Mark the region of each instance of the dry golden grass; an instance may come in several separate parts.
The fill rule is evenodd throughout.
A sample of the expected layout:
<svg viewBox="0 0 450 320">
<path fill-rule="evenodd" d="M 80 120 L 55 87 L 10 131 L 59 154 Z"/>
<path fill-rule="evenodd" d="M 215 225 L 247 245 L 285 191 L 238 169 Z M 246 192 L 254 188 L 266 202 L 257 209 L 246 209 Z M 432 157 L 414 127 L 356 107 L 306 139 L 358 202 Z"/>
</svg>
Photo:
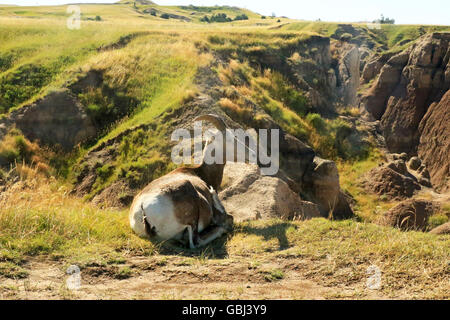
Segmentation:
<svg viewBox="0 0 450 320">
<path fill-rule="evenodd" d="M 128 223 L 127 210 L 102 210 L 73 196 L 69 195 L 70 188 L 66 185 L 59 182 L 53 177 L 49 178 L 39 173 L 37 166 L 33 168 L 22 164 L 15 169 L 19 172 L 20 180 L 1 194 L 0 201 L 0 261 L 10 261 L 9 256 L 14 257 L 13 261 L 21 261 L 28 256 L 41 255 L 46 255 L 62 257 L 72 257 L 85 256 L 93 260 L 99 260 L 103 257 L 120 253 L 132 252 L 144 255 L 154 250 L 152 244 L 144 241 L 133 235 Z"/>
</svg>

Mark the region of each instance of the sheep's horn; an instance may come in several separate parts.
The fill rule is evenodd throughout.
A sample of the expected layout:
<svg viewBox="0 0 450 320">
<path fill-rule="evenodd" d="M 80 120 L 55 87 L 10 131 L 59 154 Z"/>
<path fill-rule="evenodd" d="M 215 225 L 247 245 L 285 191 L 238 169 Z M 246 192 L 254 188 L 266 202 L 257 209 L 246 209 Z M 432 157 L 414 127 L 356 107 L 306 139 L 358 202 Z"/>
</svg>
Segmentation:
<svg viewBox="0 0 450 320">
<path fill-rule="evenodd" d="M 195 119 L 194 121 L 208 121 L 212 123 L 219 131 L 224 131 L 226 130 L 226 126 L 225 122 L 221 118 L 216 115 L 212 114 L 205 114 L 207 115 L 203 115 L 196 118 Z"/>
</svg>

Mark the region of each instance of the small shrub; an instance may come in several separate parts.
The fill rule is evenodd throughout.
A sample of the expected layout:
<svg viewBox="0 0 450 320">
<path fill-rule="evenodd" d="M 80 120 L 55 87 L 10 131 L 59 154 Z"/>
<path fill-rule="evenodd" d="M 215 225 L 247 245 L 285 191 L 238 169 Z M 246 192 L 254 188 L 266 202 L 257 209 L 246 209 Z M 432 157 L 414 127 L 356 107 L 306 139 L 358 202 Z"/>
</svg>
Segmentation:
<svg viewBox="0 0 450 320">
<path fill-rule="evenodd" d="M 306 115 L 311 109 L 309 102 L 307 98 L 303 92 L 293 87 L 280 73 L 275 72 L 269 75 L 270 81 L 270 86 L 265 88 L 269 90 L 272 97 L 282 102 L 293 111 L 302 116 Z"/>
<path fill-rule="evenodd" d="M 248 20 L 249 19 L 247 15 L 246 14 L 242 14 L 237 16 L 233 19 L 236 21 L 244 20 Z"/>
<path fill-rule="evenodd" d="M 0 143 L 0 165 L 4 166 L 16 163 L 22 163 L 22 162 L 30 164 L 33 162 L 39 162 L 40 158 L 36 156 L 39 150 L 38 145 L 27 140 L 19 131 L 15 130 L 11 130 L 4 138 Z"/>
<path fill-rule="evenodd" d="M 355 117 L 359 117 L 360 116 L 360 112 L 359 108 L 355 107 L 348 107 L 343 110 L 342 110 L 341 114 L 347 116 Z"/>
<path fill-rule="evenodd" d="M 283 271 L 278 269 L 275 269 L 267 272 L 266 273 L 265 277 L 264 277 L 266 281 L 272 282 L 273 281 L 282 280 L 285 276 Z"/>
<path fill-rule="evenodd" d="M 319 114 L 315 113 L 311 113 L 307 115 L 306 120 L 320 133 L 325 133 L 326 129 L 326 124 L 324 120 Z"/>
<path fill-rule="evenodd" d="M 335 146 L 334 146 L 338 153 L 338 156 L 343 159 L 347 159 L 351 157 L 352 153 L 351 151 L 352 147 L 346 139 L 349 136 L 354 132 L 350 124 L 340 119 L 337 120 L 332 123 L 333 130 L 335 133 Z M 363 150 L 360 152 L 364 152 L 367 150 Z"/>
<path fill-rule="evenodd" d="M 130 113 L 136 107 L 137 103 L 134 99 L 129 97 L 119 90 L 113 89 L 107 86 L 100 87 L 90 87 L 78 95 L 81 102 L 86 108 L 87 113 L 93 118 L 97 127 L 104 128 L 118 119 Z"/>
<path fill-rule="evenodd" d="M 235 60 L 231 60 L 229 64 L 226 68 L 219 68 L 219 77 L 224 83 L 229 84 L 233 86 L 239 87 L 249 85 L 251 76 L 251 68 L 246 64 L 242 64 Z"/>
<path fill-rule="evenodd" d="M 299 63 L 301 61 L 301 57 L 299 53 L 298 52 L 294 52 L 290 58 L 288 59 L 291 60 L 292 62 Z"/>
<path fill-rule="evenodd" d="M 106 181 L 112 174 L 114 172 L 114 168 L 112 165 L 108 164 L 98 168 L 97 169 L 96 171 L 98 176 L 99 176 L 102 181 Z"/>
<path fill-rule="evenodd" d="M 210 21 L 211 22 L 215 22 L 219 23 L 230 22 L 233 20 L 227 16 L 225 13 L 219 13 L 211 16 Z"/>
<path fill-rule="evenodd" d="M 224 110 L 227 114 L 241 122 L 248 124 L 253 122 L 253 113 L 251 109 L 239 106 L 228 98 L 222 98 L 219 102 L 219 104 Z"/>
<path fill-rule="evenodd" d="M 353 36 L 351 35 L 353 34 L 347 33 L 343 33 L 345 34 L 341 35 L 340 40 L 343 41 L 347 42 L 351 40 Z"/>
<path fill-rule="evenodd" d="M 50 166 L 45 163 L 41 162 L 37 162 L 36 166 L 36 170 L 41 173 L 47 176 L 51 175 L 50 174 Z"/>
<path fill-rule="evenodd" d="M 114 278 L 119 279 L 127 279 L 131 277 L 133 273 L 133 272 L 129 267 L 125 266 L 123 267 L 118 269 L 114 274 Z"/>
<path fill-rule="evenodd" d="M 340 119 L 337 120 L 333 122 L 333 129 L 335 130 L 336 134 L 336 140 L 341 141 L 342 141 L 350 135 L 352 134 L 353 130 L 350 124 Z"/>
<path fill-rule="evenodd" d="M 164 19 L 169 19 L 170 18 L 169 14 L 165 13 L 163 13 L 163 15 L 162 13 L 160 17 Z"/>
<path fill-rule="evenodd" d="M 224 45 L 226 41 L 226 39 L 217 35 L 212 35 L 208 37 L 208 41 L 212 44 L 220 45 Z"/>
</svg>

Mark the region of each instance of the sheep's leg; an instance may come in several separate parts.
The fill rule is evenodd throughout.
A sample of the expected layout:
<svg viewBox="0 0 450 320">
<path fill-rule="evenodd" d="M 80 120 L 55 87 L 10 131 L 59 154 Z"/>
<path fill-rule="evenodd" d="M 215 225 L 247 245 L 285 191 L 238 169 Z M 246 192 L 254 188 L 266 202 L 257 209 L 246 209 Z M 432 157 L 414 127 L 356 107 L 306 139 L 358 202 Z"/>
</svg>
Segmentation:
<svg viewBox="0 0 450 320">
<path fill-rule="evenodd" d="M 189 225 L 187 226 L 188 232 L 188 237 L 189 241 L 190 249 L 195 249 L 194 240 L 194 234 L 193 227 Z"/>
<path fill-rule="evenodd" d="M 224 228 L 220 227 L 216 227 L 204 235 L 200 235 L 199 240 L 199 247 L 204 246 L 215 240 L 220 237 L 226 232 Z"/>
</svg>

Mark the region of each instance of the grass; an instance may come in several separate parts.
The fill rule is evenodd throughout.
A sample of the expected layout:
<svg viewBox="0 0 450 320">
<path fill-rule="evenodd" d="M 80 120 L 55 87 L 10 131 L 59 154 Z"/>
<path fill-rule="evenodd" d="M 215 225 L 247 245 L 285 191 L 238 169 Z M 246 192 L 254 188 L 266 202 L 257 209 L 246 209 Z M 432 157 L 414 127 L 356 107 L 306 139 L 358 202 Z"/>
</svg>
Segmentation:
<svg viewBox="0 0 450 320">
<path fill-rule="evenodd" d="M 149 37 L 145 37 L 134 42 L 122 50 L 106 53 L 97 57 L 84 68 L 106 70 L 105 76 L 112 81 L 111 87 L 127 87 L 127 95 L 132 96 L 140 102 L 135 113 L 117 125 L 100 143 L 117 135 L 128 128 L 148 123 L 163 112 L 180 105 L 185 96 L 187 90 L 196 90 L 192 80 L 198 68 L 207 64 L 211 57 L 207 54 L 199 54 L 193 44 L 188 37 L 173 36 L 164 33 Z M 139 60 L 139 72 L 135 69 Z M 141 55 L 144 51 L 147 55 Z"/>
<path fill-rule="evenodd" d="M 375 149 L 370 152 L 368 157 L 363 160 L 357 161 L 338 161 L 337 164 L 340 175 L 340 180 L 341 188 L 351 194 L 356 201 L 356 205 L 354 208 L 355 213 L 362 219 L 368 222 L 372 222 L 379 218 L 379 216 L 397 204 L 395 201 L 384 201 L 377 195 L 373 195 L 369 193 L 360 186 L 361 179 L 372 169 L 377 167 L 382 160 L 383 162 L 382 154 Z"/>
<path fill-rule="evenodd" d="M 52 7 L 45 12 L 45 7 L 38 7 L 29 10 L 38 14 L 44 9 L 38 25 L 36 20 L 28 16 L 24 19 L 17 19 L 10 8 L 0 8 L 1 14 L 0 22 L 3 32 L 0 33 L 0 40 L 2 44 L 0 51 L 0 56 L 4 66 L 1 70 L 0 77 L 0 89 L 1 95 L 0 106 L 4 112 L 21 105 L 31 99 L 37 94 L 45 92 L 49 88 L 67 80 L 65 71 L 78 65 L 91 56 L 96 55 L 98 47 L 117 41 L 120 37 L 133 32 L 134 27 L 122 28 L 114 27 L 109 21 L 100 29 L 98 23 L 90 22 L 85 22 L 80 30 L 71 30 L 66 27 L 65 7 Z M 45 13 L 49 10 L 60 13 L 61 16 L 48 17 Z M 114 14 L 119 14 L 121 10 L 116 10 Z"/>
<path fill-rule="evenodd" d="M 27 257 L 39 255 L 48 255 L 59 258 L 71 256 L 87 256 L 95 260 L 101 260 L 102 257 L 109 256 L 115 257 L 115 252 L 133 252 L 141 254 L 150 254 L 154 249 L 149 243 L 140 239 L 133 235 L 128 225 L 126 211 L 101 210 L 68 195 L 68 188 L 54 180 L 49 180 L 42 185 L 44 177 L 37 175 L 33 178 L 25 180 L 9 189 L 6 195 L 2 198 L 3 206 L 0 216 L 0 247 L 9 253 L 4 259 L 20 264 Z"/>
<path fill-rule="evenodd" d="M 285 276 L 283 271 L 279 269 L 272 269 L 274 270 L 266 271 L 264 272 L 266 281 L 272 282 L 273 281 L 277 281 L 283 279 Z"/>
<path fill-rule="evenodd" d="M 107 270 L 113 279 L 133 278 L 138 270 L 130 267 L 130 259 L 137 256 L 155 260 L 155 268 L 165 268 L 171 265 L 188 268 L 211 268 L 217 264 L 224 265 L 229 261 L 236 266 L 247 263 L 269 282 L 283 281 L 297 263 L 306 264 L 303 276 L 326 287 L 337 285 L 352 288 L 364 286 L 367 268 L 374 265 L 382 270 L 382 293 L 388 297 L 396 297 L 401 292 L 406 292 L 408 297 L 447 298 L 446 287 L 448 280 L 448 265 L 450 238 L 418 232 L 405 232 L 372 224 L 353 221 L 331 221 L 324 219 L 315 219 L 303 222 L 288 222 L 279 220 L 257 221 L 237 224 L 234 231 L 222 245 L 218 242 L 196 253 L 178 249 L 174 252 L 136 237 L 128 227 L 127 211 L 101 210 L 68 195 L 66 187 L 54 180 L 37 184 L 37 180 L 28 179 L 20 184 L 21 193 L 11 189 L 2 200 L 0 216 L 0 276 L 18 279 L 26 277 L 29 271 L 27 261 L 38 258 L 51 259 L 63 265 L 76 264 L 83 269 L 98 266 L 99 270 Z M 187 257 L 179 259 L 179 253 Z"/>
<path fill-rule="evenodd" d="M 289 223 L 279 221 L 253 222 L 240 225 L 237 229 L 233 238 L 228 242 L 229 252 L 244 255 L 258 255 L 263 256 L 270 252 L 269 256 L 294 259 L 310 260 L 312 265 L 307 274 L 312 279 L 320 279 L 329 286 L 351 284 L 365 279 L 367 268 L 372 265 L 376 265 L 383 271 L 383 291 L 390 295 L 401 289 L 407 289 L 419 294 L 424 290 L 433 288 L 433 279 L 439 279 L 436 287 L 441 294 L 445 295 L 445 283 L 448 279 L 448 263 L 449 253 L 447 249 L 450 239 L 446 237 L 435 238 L 431 235 L 418 232 L 403 233 L 398 230 L 380 227 L 375 225 L 351 221 L 334 222 L 323 219 L 315 219 L 307 222 Z M 282 272 L 273 271 L 269 274 L 270 279 L 282 277 Z M 240 245 L 245 242 L 245 246 Z"/>
</svg>

